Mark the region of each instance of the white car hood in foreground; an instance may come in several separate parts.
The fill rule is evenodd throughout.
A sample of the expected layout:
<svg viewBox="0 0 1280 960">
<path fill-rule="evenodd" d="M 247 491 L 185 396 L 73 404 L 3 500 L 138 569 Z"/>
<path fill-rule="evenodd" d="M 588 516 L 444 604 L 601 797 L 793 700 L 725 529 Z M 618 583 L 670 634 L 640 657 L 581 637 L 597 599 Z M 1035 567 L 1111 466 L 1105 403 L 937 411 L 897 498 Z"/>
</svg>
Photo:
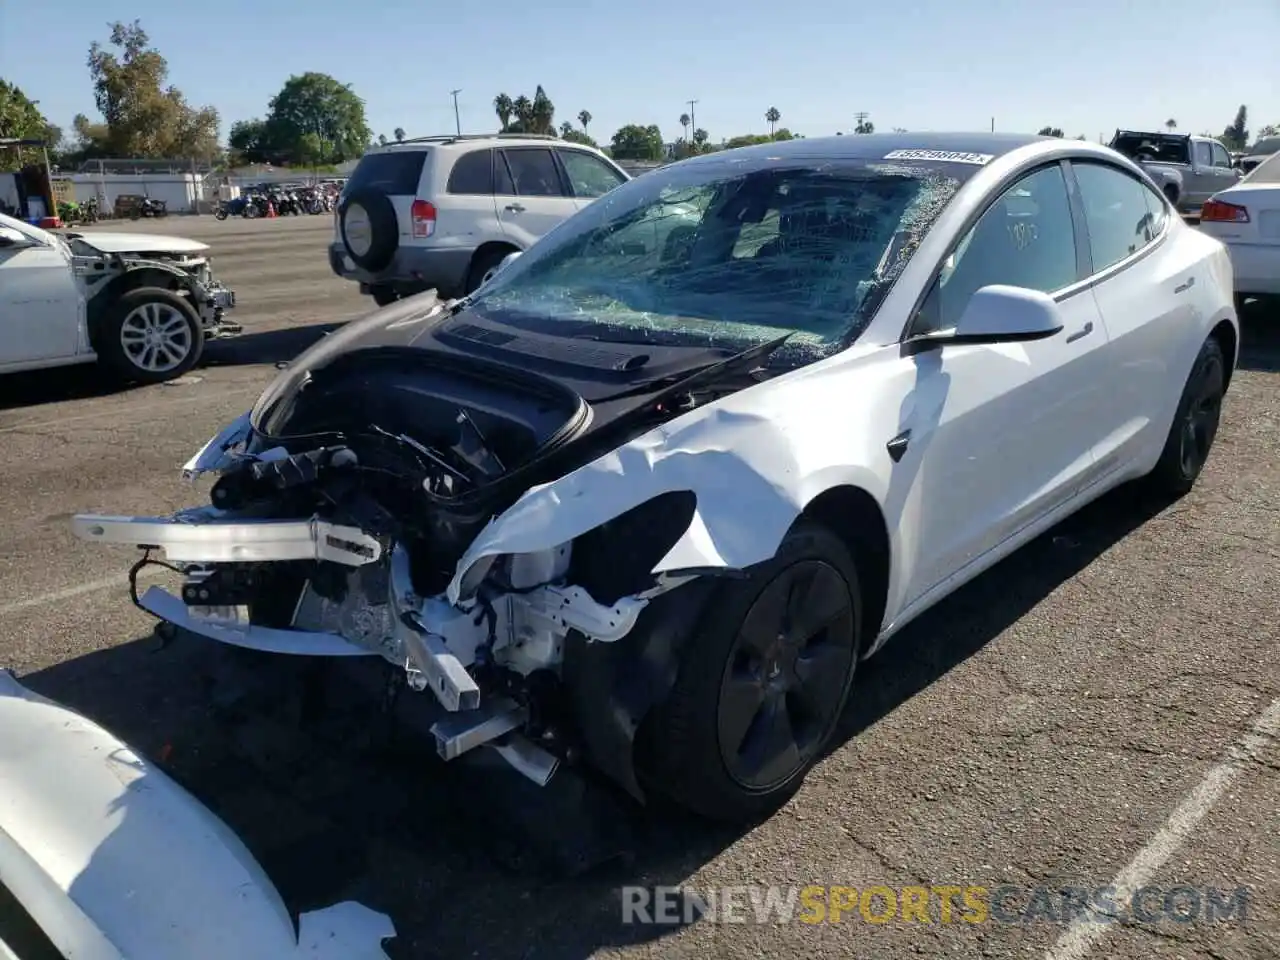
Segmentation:
<svg viewBox="0 0 1280 960">
<path fill-rule="evenodd" d="M 209 250 L 209 245 L 201 242 L 179 237 L 139 233 L 109 232 L 93 231 L 79 234 L 82 241 L 104 253 L 126 253 L 142 251 L 157 251 L 176 254 L 191 254 Z"/>
<path fill-rule="evenodd" d="M 81 960 L 280 960 L 387 960 L 380 942 L 395 935 L 389 918 L 350 902 L 300 916 L 299 935 L 277 891 L 241 841 L 191 795 L 101 727 L 75 713 L 24 688 L 7 670 L 0 673 L 0 879 L 65 957 Z M 0 957 L 6 953 L 0 929 Z"/>
</svg>

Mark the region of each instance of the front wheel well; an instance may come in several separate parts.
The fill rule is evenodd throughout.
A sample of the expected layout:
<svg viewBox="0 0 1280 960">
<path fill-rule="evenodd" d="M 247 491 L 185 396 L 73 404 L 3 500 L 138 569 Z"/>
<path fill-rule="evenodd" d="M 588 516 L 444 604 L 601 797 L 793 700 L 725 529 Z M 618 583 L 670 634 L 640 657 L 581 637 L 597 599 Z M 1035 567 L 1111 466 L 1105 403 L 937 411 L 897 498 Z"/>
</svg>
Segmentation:
<svg viewBox="0 0 1280 960">
<path fill-rule="evenodd" d="M 96 340 L 102 319 L 113 304 L 129 291 L 141 288 L 156 288 L 182 293 L 189 289 L 185 275 L 154 267 L 142 267 L 128 270 L 109 280 L 102 288 L 92 295 L 88 305 L 88 321 L 90 338 L 97 349 Z"/>
<path fill-rule="evenodd" d="M 807 505 L 802 515 L 823 525 L 839 536 L 853 556 L 860 580 L 863 605 L 862 623 L 864 651 L 870 649 L 880 631 L 886 610 L 891 558 L 890 538 L 883 514 L 876 500 L 863 489 L 853 486 L 840 486 L 826 490 Z"/>
<path fill-rule="evenodd" d="M 1236 363 L 1238 342 L 1236 329 L 1230 321 L 1224 319 L 1217 324 L 1210 333 L 1210 337 L 1217 340 L 1222 351 L 1225 362 L 1224 390 L 1229 387 Z"/>
</svg>

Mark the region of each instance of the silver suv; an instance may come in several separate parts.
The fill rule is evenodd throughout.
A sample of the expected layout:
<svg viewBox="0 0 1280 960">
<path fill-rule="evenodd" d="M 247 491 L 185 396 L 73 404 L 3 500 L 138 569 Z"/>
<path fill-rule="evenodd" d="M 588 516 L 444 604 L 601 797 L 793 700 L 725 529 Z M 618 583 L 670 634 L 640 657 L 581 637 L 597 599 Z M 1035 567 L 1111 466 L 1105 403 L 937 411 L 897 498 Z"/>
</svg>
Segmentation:
<svg viewBox="0 0 1280 960">
<path fill-rule="evenodd" d="M 335 234 L 329 250 L 330 265 L 337 276 L 357 281 L 380 305 L 434 287 L 442 297 L 460 297 L 478 288 L 509 254 L 522 251 L 585 205 L 629 179 L 628 175 L 597 150 L 549 136 L 503 135 L 425 137 L 390 144 L 366 152 L 351 175 L 335 213 Z"/>
</svg>

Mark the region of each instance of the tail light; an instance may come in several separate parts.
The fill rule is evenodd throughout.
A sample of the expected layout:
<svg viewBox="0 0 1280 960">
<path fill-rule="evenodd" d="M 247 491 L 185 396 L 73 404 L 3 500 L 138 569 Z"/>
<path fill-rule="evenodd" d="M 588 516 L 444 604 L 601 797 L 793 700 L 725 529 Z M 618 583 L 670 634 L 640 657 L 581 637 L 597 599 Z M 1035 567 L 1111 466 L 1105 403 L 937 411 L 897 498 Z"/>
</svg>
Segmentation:
<svg viewBox="0 0 1280 960">
<path fill-rule="evenodd" d="M 1249 223 L 1250 217 L 1246 207 L 1215 199 L 1210 199 L 1203 205 L 1201 213 L 1201 222 L 1218 222 Z"/>
<path fill-rule="evenodd" d="M 415 200 L 411 209 L 412 232 L 413 238 L 427 238 L 432 236 L 436 227 L 437 211 L 432 203 L 422 200 Z"/>
</svg>

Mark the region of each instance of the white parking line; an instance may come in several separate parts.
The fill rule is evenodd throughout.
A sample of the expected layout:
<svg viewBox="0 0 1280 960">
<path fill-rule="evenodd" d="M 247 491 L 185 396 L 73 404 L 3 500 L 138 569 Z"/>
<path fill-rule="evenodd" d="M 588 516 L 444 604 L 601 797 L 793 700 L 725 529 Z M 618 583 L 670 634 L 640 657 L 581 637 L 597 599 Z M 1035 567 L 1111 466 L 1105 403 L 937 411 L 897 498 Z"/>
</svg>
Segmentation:
<svg viewBox="0 0 1280 960">
<path fill-rule="evenodd" d="M 56 603 L 116 587 L 128 586 L 128 575 L 116 575 L 15 601 L 0 604 L 0 618 L 46 604 Z M 138 577 L 139 581 L 154 579 L 164 572 L 164 568 L 153 567 L 140 570 Z"/>
<path fill-rule="evenodd" d="M 74 416 L 41 421 L 25 421 L 0 428 L 0 434 L 20 431 L 35 430 L 108 417 L 123 417 L 135 410 L 145 409 L 150 413 L 154 413 L 156 404 L 146 403 Z M 248 394 L 257 394 L 262 392 L 260 387 L 221 392 L 212 397 L 208 393 L 163 400 L 164 408 L 181 405 Z"/>
<path fill-rule="evenodd" d="M 1226 757 L 1209 771 L 1199 783 L 1182 801 L 1151 840 L 1112 881 L 1116 902 L 1124 902 L 1148 882 L 1157 870 L 1175 853 L 1256 753 L 1270 742 L 1280 739 L 1280 697 L 1260 715 L 1248 733 L 1228 749 Z M 1104 922 L 1085 914 L 1073 921 L 1054 946 L 1045 953 L 1045 960 L 1082 960 L 1097 943 L 1115 926 L 1115 922 Z"/>
</svg>

